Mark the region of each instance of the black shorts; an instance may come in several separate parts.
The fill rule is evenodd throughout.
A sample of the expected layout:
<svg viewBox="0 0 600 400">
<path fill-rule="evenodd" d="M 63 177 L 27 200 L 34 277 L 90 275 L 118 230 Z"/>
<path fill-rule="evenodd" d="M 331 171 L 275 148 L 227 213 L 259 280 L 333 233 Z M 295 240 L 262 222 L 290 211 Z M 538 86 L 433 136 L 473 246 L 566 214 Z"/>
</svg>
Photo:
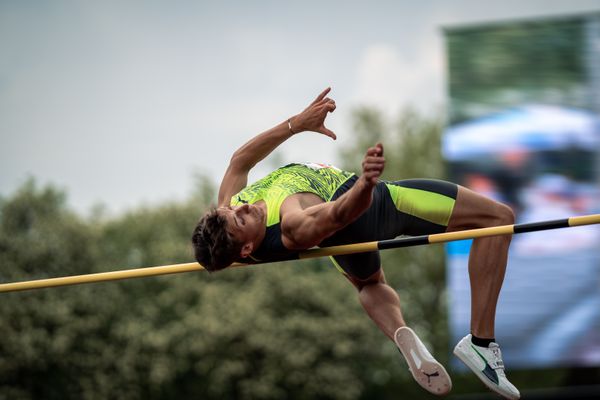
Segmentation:
<svg viewBox="0 0 600 400">
<path fill-rule="evenodd" d="M 322 242 L 319 247 L 392 239 L 401 235 L 418 236 L 445 232 L 455 203 L 458 189 L 456 184 L 439 180 L 421 179 L 412 179 L 397 181 L 380 181 L 374 189 L 372 206 L 355 221 Z M 332 260 L 338 269 L 347 275 L 362 280 L 366 279 L 379 270 L 381 266 L 379 251 L 348 255 L 332 256 Z M 331 200 L 333 201 L 341 196 L 352 187 L 358 178 L 354 176 L 338 189 Z"/>
</svg>

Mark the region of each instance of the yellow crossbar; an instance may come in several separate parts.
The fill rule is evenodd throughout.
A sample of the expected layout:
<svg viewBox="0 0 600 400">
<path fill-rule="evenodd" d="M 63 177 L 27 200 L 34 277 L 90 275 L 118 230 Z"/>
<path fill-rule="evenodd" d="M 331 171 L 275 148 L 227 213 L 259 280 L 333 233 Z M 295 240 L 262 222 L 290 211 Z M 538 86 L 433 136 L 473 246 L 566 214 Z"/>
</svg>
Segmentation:
<svg viewBox="0 0 600 400">
<path fill-rule="evenodd" d="M 299 253 L 299 259 L 304 259 L 349 254 L 412 246 L 448 242 L 452 241 L 513 234 L 594 224 L 600 224 L 600 214 L 573 217 L 566 219 L 525 224 L 505 225 L 500 226 L 421 236 L 352 244 L 305 250 Z M 188 272 L 199 271 L 204 269 L 199 263 L 187 263 L 123 270 L 72 276 L 26 281 L 0 284 L 0 292 L 9 292 L 98 282 L 119 280 Z M 248 264 L 234 263 L 229 267 L 240 267 Z"/>
</svg>

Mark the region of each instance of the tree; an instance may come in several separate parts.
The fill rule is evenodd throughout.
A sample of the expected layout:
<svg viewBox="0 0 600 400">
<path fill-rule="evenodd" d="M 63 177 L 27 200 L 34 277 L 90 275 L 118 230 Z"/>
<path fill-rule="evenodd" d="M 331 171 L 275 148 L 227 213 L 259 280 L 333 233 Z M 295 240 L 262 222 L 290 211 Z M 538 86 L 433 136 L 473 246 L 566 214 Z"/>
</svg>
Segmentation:
<svg viewBox="0 0 600 400">
<path fill-rule="evenodd" d="M 314 260 L 295 265 L 290 263 L 236 269 L 215 274 L 199 273 L 3 294 L 0 304 L 0 325 L 5 336 L 0 343 L 0 398 L 103 399 L 116 397 L 121 399 L 218 398 L 357 398 L 365 389 L 364 372 L 379 354 L 371 350 L 377 342 L 354 297 L 354 292 L 332 267 L 323 268 L 322 261 Z M 195 196 L 186 202 L 134 210 L 121 216 L 109 218 L 96 217 L 88 224 L 67 209 L 64 193 L 52 187 L 38 188 L 32 181 L 2 203 L 0 224 L 0 242 L 4 281 L 11 281 L 189 261 L 191 257 L 189 237 L 199 215 L 208 205 L 201 202 L 214 196 L 214 188 L 202 179 Z"/>
<path fill-rule="evenodd" d="M 82 338 L 98 335 L 96 330 L 98 310 L 102 305 L 95 305 L 92 292 L 77 290 L 39 290 L 41 291 L 3 294 L 0 303 L 0 323 L 3 339 L 0 343 L 0 397 L 15 399 L 24 398 L 60 398 L 64 394 L 73 393 L 72 377 L 73 365 L 65 355 L 76 353 L 81 346 Z M 33 180 L 29 180 L 10 198 L 2 201 L 0 215 L 0 262 L 3 282 L 61 275 L 93 272 L 97 258 L 94 245 L 96 237 L 93 231 L 78 217 L 66 208 L 64 193 L 52 187 L 39 188 Z"/>
</svg>

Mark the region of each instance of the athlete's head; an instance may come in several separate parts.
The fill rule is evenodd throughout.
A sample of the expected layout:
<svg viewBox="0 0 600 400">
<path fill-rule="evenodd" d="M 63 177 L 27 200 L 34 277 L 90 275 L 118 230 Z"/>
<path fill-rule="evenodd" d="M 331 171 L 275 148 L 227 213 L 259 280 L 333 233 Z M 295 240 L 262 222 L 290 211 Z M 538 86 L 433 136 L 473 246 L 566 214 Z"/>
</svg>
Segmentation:
<svg viewBox="0 0 600 400">
<path fill-rule="evenodd" d="M 224 269 L 238 259 L 247 257 L 260 243 L 264 235 L 265 225 L 265 214 L 259 206 L 245 204 L 241 206 L 215 208 L 209 211 L 201 218 L 193 232 L 192 241 L 194 248 L 196 260 L 208 270 L 213 271 Z"/>
</svg>

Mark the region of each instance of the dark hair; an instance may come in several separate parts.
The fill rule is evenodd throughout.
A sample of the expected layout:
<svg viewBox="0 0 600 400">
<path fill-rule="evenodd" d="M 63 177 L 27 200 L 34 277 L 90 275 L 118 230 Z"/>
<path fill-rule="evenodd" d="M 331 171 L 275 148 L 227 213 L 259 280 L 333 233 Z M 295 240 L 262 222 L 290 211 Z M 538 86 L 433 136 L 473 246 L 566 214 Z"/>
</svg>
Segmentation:
<svg viewBox="0 0 600 400">
<path fill-rule="evenodd" d="M 227 222 L 223 216 L 218 214 L 214 207 L 206 213 L 199 221 L 193 232 L 192 239 L 196 260 L 207 270 L 211 272 L 224 269 L 238 259 L 243 244 L 233 240 L 226 230 Z"/>
</svg>

